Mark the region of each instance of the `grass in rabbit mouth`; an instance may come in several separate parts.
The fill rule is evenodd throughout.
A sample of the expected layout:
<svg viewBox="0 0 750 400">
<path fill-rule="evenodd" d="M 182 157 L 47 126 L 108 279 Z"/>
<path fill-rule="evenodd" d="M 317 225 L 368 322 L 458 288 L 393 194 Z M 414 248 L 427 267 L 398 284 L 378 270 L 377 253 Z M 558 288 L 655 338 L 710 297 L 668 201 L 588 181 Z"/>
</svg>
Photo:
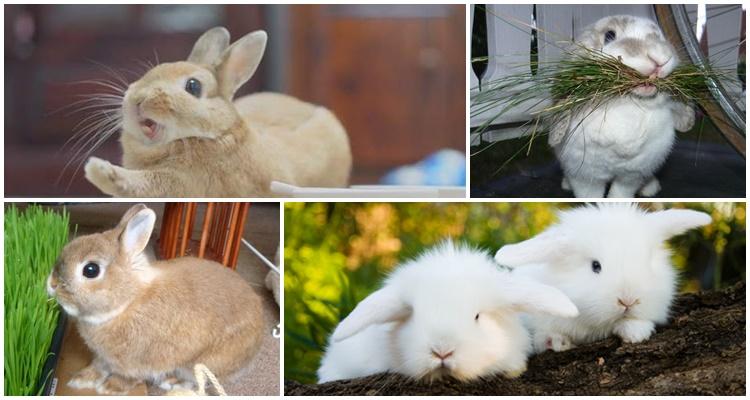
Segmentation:
<svg viewBox="0 0 750 400">
<path fill-rule="evenodd" d="M 32 205 L 22 212 L 13 205 L 5 209 L 4 233 L 4 280 L 5 329 L 4 338 L 4 395 L 40 395 L 44 385 L 40 385 L 41 379 L 42 370 L 48 355 L 49 348 L 59 315 L 59 309 L 54 299 L 49 299 L 46 290 L 46 279 L 60 252 L 67 241 L 69 229 L 69 218 L 67 213 L 60 214 Z"/>
<path fill-rule="evenodd" d="M 613 98 L 634 95 L 633 90 L 640 87 L 644 89 L 654 88 L 653 94 L 664 93 L 681 102 L 694 103 L 710 96 L 707 87 L 709 79 L 720 80 L 732 72 L 709 67 L 704 69 L 690 63 L 680 65 L 664 78 L 649 78 L 624 64 L 617 58 L 597 51 L 579 47 L 559 61 L 543 63 L 539 62 L 520 64 L 514 67 L 520 71 L 492 81 L 483 82 L 481 91 L 474 91 L 471 96 L 471 118 L 484 117 L 484 123 L 470 130 L 472 134 L 486 132 L 490 126 L 499 122 L 504 115 L 515 113 L 529 114 L 533 117 L 523 126 L 529 139 L 528 145 L 521 149 L 497 169 L 496 174 L 524 150 L 530 149 L 535 137 L 546 133 L 546 126 L 555 121 L 563 119 L 584 108 L 597 108 Z M 489 148 L 491 144 L 471 154 L 476 155 Z M 639 97 L 650 97 L 651 94 Z"/>
</svg>

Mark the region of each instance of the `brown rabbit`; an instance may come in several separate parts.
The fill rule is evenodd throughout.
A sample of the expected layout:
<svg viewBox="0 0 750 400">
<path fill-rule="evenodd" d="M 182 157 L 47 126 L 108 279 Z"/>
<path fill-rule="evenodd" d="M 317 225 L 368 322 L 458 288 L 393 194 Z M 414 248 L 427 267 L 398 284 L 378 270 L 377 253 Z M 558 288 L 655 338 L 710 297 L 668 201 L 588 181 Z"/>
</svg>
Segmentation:
<svg viewBox="0 0 750 400">
<path fill-rule="evenodd" d="M 300 186 L 342 187 L 347 185 L 352 162 L 348 138 L 343 126 L 329 110 L 285 95 L 274 93 L 259 93 L 232 100 L 236 91 L 253 75 L 264 53 L 267 37 L 263 30 L 250 33 L 229 46 L 229 33 L 223 26 L 206 31 L 198 40 L 186 62 L 162 63 L 148 71 L 141 79 L 131 84 L 123 94 L 120 118 L 123 167 L 95 157 L 89 159 L 85 167 L 86 178 L 106 194 L 121 197 L 246 197 L 271 196 L 270 182 L 274 180 Z"/>
<path fill-rule="evenodd" d="M 151 382 L 165 389 L 195 385 L 191 374 L 194 364 L 203 363 L 222 380 L 246 365 L 256 353 L 266 328 L 262 320 L 260 298 L 237 273 L 215 262 L 191 257 L 186 257 L 163 261 L 150 261 L 144 253 L 155 222 L 155 214 L 142 203 L 128 210 L 116 228 L 100 233 L 78 237 L 66 245 L 48 279 L 48 290 L 75 321 L 80 334 L 95 356 L 93 362 L 74 376 L 67 385 L 78 388 L 91 388 L 102 394 L 123 394 L 141 381 Z"/>
</svg>

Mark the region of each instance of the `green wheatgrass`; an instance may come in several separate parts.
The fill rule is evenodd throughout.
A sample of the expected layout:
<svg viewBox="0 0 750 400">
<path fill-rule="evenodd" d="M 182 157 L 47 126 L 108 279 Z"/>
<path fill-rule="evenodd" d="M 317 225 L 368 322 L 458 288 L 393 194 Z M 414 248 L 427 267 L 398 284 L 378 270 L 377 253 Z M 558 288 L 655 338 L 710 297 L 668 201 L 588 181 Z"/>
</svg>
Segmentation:
<svg viewBox="0 0 750 400">
<path fill-rule="evenodd" d="M 44 385 L 40 385 L 42 370 L 49 353 L 49 348 L 57 323 L 59 312 L 56 302 L 48 297 L 46 290 L 46 279 L 68 238 L 69 226 L 69 215 L 64 211 L 59 214 L 36 205 L 31 205 L 22 212 L 12 205 L 5 209 L 4 274 L 5 327 L 4 395 L 40 395 Z"/>
</svg>

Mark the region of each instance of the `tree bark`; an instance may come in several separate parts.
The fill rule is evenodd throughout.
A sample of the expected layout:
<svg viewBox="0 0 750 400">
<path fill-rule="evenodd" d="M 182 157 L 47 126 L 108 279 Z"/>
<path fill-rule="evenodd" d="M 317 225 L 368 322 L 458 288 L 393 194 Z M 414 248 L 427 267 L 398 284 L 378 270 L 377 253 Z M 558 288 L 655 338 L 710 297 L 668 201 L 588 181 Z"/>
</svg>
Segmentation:
<svg viewBox="0 0 750 400">
<path fill-rule="evenodd" d="M 559 353 L 549 351 L 530 358 L 527 372 L 517 379 L 495 377 L 468 383 L 463 383 L 450 379 L 434 382 L 417 382 L 396 374 L 380 374 L 357 379 L 331 382 L 319 385 L 306 385 L 291 381 L 285 381 L 285 395 L 745 395 L 746 357 L 745 353 L 746 323 L 746 286 L 743 282 L 719 291 L 679 295 L 672 309 L 673 316 L 668 325 L 658 328 L 656 333 L 647 341 L 635 344 L 627 344 L 614 337 Z"/>
</svg>

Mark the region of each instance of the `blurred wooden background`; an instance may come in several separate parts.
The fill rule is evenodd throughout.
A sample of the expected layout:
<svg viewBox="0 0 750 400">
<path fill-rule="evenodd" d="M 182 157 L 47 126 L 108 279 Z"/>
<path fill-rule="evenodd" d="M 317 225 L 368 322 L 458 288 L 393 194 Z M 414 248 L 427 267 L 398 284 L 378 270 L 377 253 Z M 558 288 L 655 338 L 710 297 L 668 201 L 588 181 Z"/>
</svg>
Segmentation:
<svg viewBox="0 0 750 400">
<path fill-rule="evenodd" d="M 353 183 L 375 183 L 388 169 L 417 161 L 444 147 L 465 151 L 465 7 L 461 5 L 335 5 L 306 6 L 226 5 L 5 5 L 5 196 L 50 196 L 85 197 L 102 195 L 83 178 L 82 170 L 71 180 L 71 174 L 64 175 L 59 184 L 55 183 L 71 154 L 59 151 L 76 126 L 86 115 L 65 110 L 54 112 L 89 94 L 99 91 L 94 85 L 72 84 L 77 81 L 107 78 L 107 71 L 98 63 L 120 70 L 133 82 L 144 69 L 142 61 L 175 61 L 185 59 L 198 35 L 212 26 L 225 25 L 235 39 L 258 28 L 269 31 L 269 47 L 260 68 L 240 94 L 263 90 L 282 91 L 329 107 L 341 118 L 350 135 L 354 156 Z M 94 154 L 119 164 L 121 154 L 116 136 L 111 138 Z"/>
</svg>

